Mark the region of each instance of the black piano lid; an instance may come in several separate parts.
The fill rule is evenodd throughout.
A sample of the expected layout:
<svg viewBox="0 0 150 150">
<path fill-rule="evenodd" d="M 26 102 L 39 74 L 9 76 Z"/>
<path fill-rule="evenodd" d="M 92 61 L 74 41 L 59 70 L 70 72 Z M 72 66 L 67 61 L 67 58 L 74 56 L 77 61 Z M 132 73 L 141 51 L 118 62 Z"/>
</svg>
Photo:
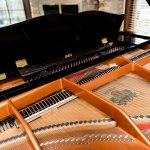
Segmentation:
<svg viewBox="0 0 150 150">
<path fill-rule="evenodd" d="M 150 5 L 150 0 L 146 0 L 149 5 Z"/>
<path fill-rule="evenodd" d="M 52 61 L 58 58 L 64 58 L 68 54 L 72 53 L 74 55 L 88 48 L 92 48 L 101 45 L 101 38 L 106 37 L 110 40 L 116 40 L 118 37 L 118 33 L 121 23 L 123 19 L 123 15 L 115 15 L 107 13 L 92 11 L 89 12 L 85 12 L 74 15 L 65 15 L 61 14 L 57 15 L 50 15 L 44 16 L 28 21 L 23 24 L 23 29 L 29 41 L 28 52 L 28 57 L 27 55 L 28 60 L 31 65 L 37 65 L 46 61 Z M 105 14 L 105 16 L 101 15 L 99 14 Z M 106 25 L 109 24 L 109 28 L 108 25 Z"/>
<path fill-rule="evenodd" d="M 27 20 L 23 22 L 8 26 L 0 29 L 0 41 L 1 49 L 0 47 L 1 52 L 0 59 L 0 71 L 5 72 L 8 76 L 14 74 L 18 74 L 18 70 L 15 63 L 18 60 L 24 59 L 27 61 L 28 67 L 33 68 L 31 67 L 37 66 L 46 62 L 54 62 L 58 59 L 64 59 L 66 54 L 70 54 L 74 56 L 79 53 L 91 48 L 97 47 L 102 45 L 101 38 L 107 37 L 108 41 L 113 41 L 117 40 L 120 26 L 124 17 L 123 15 L 120 15 L 103 12 L 97 11 L 89 11 L 85 12 L 79 13 L 75 15 L 65 15 L 61 14 L 57 15 L 47 15 Z"/>
</svg>

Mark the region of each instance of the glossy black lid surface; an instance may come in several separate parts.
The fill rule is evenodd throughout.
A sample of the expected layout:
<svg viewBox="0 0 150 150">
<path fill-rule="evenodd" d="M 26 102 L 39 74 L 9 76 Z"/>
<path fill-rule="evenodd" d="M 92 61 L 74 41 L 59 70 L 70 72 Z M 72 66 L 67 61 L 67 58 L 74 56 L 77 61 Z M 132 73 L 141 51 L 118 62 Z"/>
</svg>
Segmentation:
<svg viewBox="0 0 150 150">
<path fill-rule="evenodd" d="M 104 12 L 96 11 L 86 11 L 88 12 L 83 12 L 72 15 L 64 14 L 46 15 L 31 19 L 20 23 L 5 27 L 0 28 L 0 46 L 1 44 L 0 53 L 1 51 L 0 58 L 0 72 L 6 72 L 6 74 L 16 74 L 18 69 L 16 65 L 17 61 L 22 59 L 26 61 L 26 67 L 32 67 L 37 66 L 46 62 L 53 62 L 59 59 L 65 59 L 66 55 L 70 54 L 73 56 L 81 52 L 86 51 L 89 49 L 103 45 L 101 41 L 102 38 L 106 38 L 110 41 L 116 41 L 118 38 L 119 30 L 124 17 L 124 15 L 112 14 Z"/>
</svg>

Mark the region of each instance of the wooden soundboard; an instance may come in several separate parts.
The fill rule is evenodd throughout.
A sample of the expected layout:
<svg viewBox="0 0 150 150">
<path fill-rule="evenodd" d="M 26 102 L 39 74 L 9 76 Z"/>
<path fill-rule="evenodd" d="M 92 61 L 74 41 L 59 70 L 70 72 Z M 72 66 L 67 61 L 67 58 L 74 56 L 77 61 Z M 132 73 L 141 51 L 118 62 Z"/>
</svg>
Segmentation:
<svg viewBox="0 0 150 150">
<path fill-rule="evenodd" d="M 150 63 L 150 56 L 145 56 L 139 60 L 133 61 L 123 56 L 120 56 L 101 63 L 66 77 L 44 85 L 26 92 L 10 98 L 0 103 L 0 150 L 17 150 L 21 149 L 50 150 L 48 149 L 57 150 L 103 150 L 107 149 L 116 150 L 150 150 L 150 100 L 150 70 L 144 66 Z"/>
</svg>

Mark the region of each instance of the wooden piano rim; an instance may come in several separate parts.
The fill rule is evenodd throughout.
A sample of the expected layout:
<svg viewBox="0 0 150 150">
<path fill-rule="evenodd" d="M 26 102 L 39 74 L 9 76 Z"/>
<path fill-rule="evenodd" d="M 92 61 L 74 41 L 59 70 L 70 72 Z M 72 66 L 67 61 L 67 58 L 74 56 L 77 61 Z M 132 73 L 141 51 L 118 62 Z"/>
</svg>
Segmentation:
<svg viewBox="0 0 150 150">
<path fill-rule="evenodd" d="M 146 56 L 148 57 L 144 57 L 144 58 L 137 61 L 135 62 L 138 64 L 142 65 L 142 66 L 148 63 L 150 63 L 150 56 Z"/>
<path fill-rule="evenodd" d="M 118 107 L 114 104 L 110 102 L 105 100 L 106 99 L 101 98 L 90 91 L 86 89 L 81 86 L 77 85 L 74 83 L 64 78 L 62 80 L 64 85 L 66 88 L 80 97 L 84 99 L 86 99 L 86 101 L 102 111 L 112 118 L 117 121 L 119 127 L 121 128 L 144 143 L 150 146 L 150 142 L 149 141 L 143 134 L 135 124 L 129 117 L 122 109 Z"/>
<path fill-rule="evenodd" d="M 140 76 L 145 79 L 145 80 L 150 81 L 150 77 L 149 70 L 146 69 L 137 63 L 132 62 L 119 68 L 102 76 L 98 77 L 100 78 L 93 79 L 93 80 L 88 82 L 84 84 L 82 84 L 82 88 L 83 86 L 84 88 L 89 90 L 93 90 L 101 86 L 118 78 L 119 77 L 120 77 L 128 73 L 132 72 Z"/>
<path fill-rule="evenodd" d="M 18 111 L 14 106 L 12 102 L 10 101 L 8 101 L 8 106 L 11 113 L 12 114 L 16 117 L 22 126 L 25 131 L 25 132 L 28 137 L 28 139 L 29 139 L 32 146 L 35 150 L 42 150 L 38 142 L 38 141 L 35 136 L 32 132 L 31 128 L 29 126 Z"/>
<path fill-rule="evenodd" d="M 30 128 L 18 111 L 18 110 L 39 100 L 50 94 L 63 88 L 65 88 L 69 90 L 80 97 L 86 99 L 86 101 L 93 105 L 117 121 L 119 127 L 121 128 L 142 142 L 147 145 L 150 146 L 150 142 L 148 140 L 141 132 L 133 122 L 124 111 L 123 111 L 115 105 L 97 96 L 88 90 L 87 89 L 89 88 L 83 86 L 83 87 L 76 84 L 64 78 L 63 78 L 47 84 L 31 90 L 21 94 L 8 99 L 0 103 L 0 118 L 2 118 L 10 115 L 14 115 L 20 122 L 24 128 L 26 133 L 30 138 L 29 138 L 34 147 L 36 147 L 40 149 L 40 147 L 35 137 Z M 150 81 L 149 72 L 140 65 L 135 63 L 130 63 L 114 71 L 107 74 L 90 82 L 90 84 L 94 81 L 94 85 L 95 84 L 99 82 L 95 82 L 101 80 L 101 84 L 105 84 L 105 83 L 113 80 L 123 75 L 132 71 L 144 78 Z M 110 79 L 106 81 L 102 80 L 104 77 L 108 79 Z M 110 77 L 111 74 L 111 79 Z M 22 103 L 19 102 L 21 101 Z"/>
<path fill-rule="evenodd" d="M 149 62 L 150 62 L 150 56 L 146 56 L 134 62 L 135 63 L 137 63 L 143 65 Z M 119 55 L 121 56 L 117 56 L 123 59 L 126 63 L 132 63 L 132 61 L 127 58 L 124 58 L 126 57 Z M 146 45 L 143 49 L 142 47 L 142 50 L 146 50 L 150 49 L 150 44 Z M 117 57 L 116 56 L 116 58 L 117 58 Z"/>
<path fill-rule="evenodd" d="M 0 103 L 0 118 L 3 119 L 9 116 L 14 116 L 14 118 L 18 119 L 18 120 L 23 128 L 30 142 L 33 149 L 37 150 L 41 150 L 41 148 L 38 142 L 38 141 L 35 136 L 32 132 L 31 128 L 29 126 L 23 118 L 19 112 L 18 109 L 20 109 L 27 106 L 28 105 L 33 103 L 43 98 L 43 94 L 46 95 L 50 94 L 48 93 L 53 93 L 53 92 L 61 89 L 62 87 L 60 80 L 58 80 L 56 81 L 42 86 L 38 88 L 36 88 L 32 90 L 21 94 L 17 96 L 15 96 L 4 101 Z M 52 84 L 52 87 L 49 91 L 49 88 Z M 45 91 L 41 91 L 42 89 L 46 89 Z M 32 102 L 32 98 L 34 99 Z M 41 92 L 38 91 L 40 90 Z M 21 103 L 19 102 L 22 101 Z M 35 94 L 32 94 L 33 93 Z"/>
<path fill-rule="evenodd" d="M 116 57 L 113 59 L 106 61 L 106 63 L 104 61 L 104 64 L 107 64 L 115 63 L 120 65 L 123 66 L 131 62 L 127 61 L 129 60 L 124 59 L 124 57 L 119 56 L 117 57 Z M 103 62 L 102 63 L 103 65 Z"/>
<path fill-rule="evenodd" d="M 143 47 L 145 48 L 141 48 L 145 50 L 150 49 L 150 44 L 148 43 Z"/>
<path fill-rule="evenodd" d="M 114 58 L 111 58 L 111 59 L 101 62 L 100 64 L 108 65 L 112 63 L 115 63 L 122 66 L 127 64 L 130 62 L 125 59 L 123 58 L 125 57 L 118 56 Z M 94 65 L 96 66 L 99 64 Z M 93 67 L 93 66 L 92 65 L 92 67 Z"/>
<path fill-rule="evenodd" d="M 0 82 L 0 92 L 4 91 L 5 90 L 10 89 L 17 86 L 25 84 L 25 83 L 24 79 L 18 76 L 17 77 L 9 79 L 5 79 L 1 81 Z"/>
<path fill-rule="evenodd" d="M 28 91 L 17 96 L 15 96 L 5 101 L 0 104 L 0 115 L 1 118 L 5 116 L 5 117 L 11 114 L 13 114 L 19 120 L 22 125 L 26 130 L 25 130 L 28 136 L 30 132 L 30 129 L 26 123 L 23 118 L 20 117 L 20 112 L 19 114 L 18 110 L 37 101 L 41 99 L 49 94 L 59 90 L 63 88 L 65 88 L 69 90 L 80 97 L 84 99 L 91 104 L 101 110 L 112 118 L 116 120 L 118 124 L 119 128 L 120 127 L 127 132 L 147 145 L 150 145 L 150 143 L 148 140 L 141 132 L 138 128 L 129 117 L 126 113 L 114 104 L 110 103 L 109 101 L 105 101 L 105 100 L 97 96 L 88 90 L 83 87 L 76 84 L 64 78 L 63 78 L 39 87 L 35 89 Z M 139 74 L 140 75 L 145 77 L 145 74 L 143 74 L 147 71 L 143 72 L 143 68 L 139 65 L 132 63 L 130 63 L 117 70 L 113 72 L 113 75 L 111 79 L 112 80 L 117 77 L 127 73 L 131 71 L 133 71 Z M 3 108 L 8 108 L 4 112 L 5 109 Z M 103 80 L 100 81 L 104 82 Z M 108 74 L 104 75 L 107 76 L 107 75 Z M 99 79 L 100 78 L 96 79 L 99 80 Z M 19 102 L 21 101 L 22 103 Z"/>
<path fill-rule="evenodd" d="M 117 56 L 119 57 L 112 58 L 108 60 L 102 62 L 92 66 L 82 70 L 83 71 L 90 69 L 94 68 L 92 67 L 97 67 L 99 65 L 106 65 L 113 64 L 113 63 L 117 64 L 121 66 L 127 65 L 127 64 L 131 62 L 129 60 L 124 58 L 125 57 Z M 73 74 L 69 75 L 64 78 L 68 79 L 67 78 L 72 76 Z M 75 72 L 74 74 L 76 74 Z"/>
</svg>

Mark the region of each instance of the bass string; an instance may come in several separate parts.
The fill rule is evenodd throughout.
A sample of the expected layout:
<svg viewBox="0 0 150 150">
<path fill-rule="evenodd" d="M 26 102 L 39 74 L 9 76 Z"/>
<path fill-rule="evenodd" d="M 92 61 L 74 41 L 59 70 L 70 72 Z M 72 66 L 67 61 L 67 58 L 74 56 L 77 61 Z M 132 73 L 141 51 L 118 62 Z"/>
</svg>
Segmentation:
<svg viewBox="0 0 150 150">
<path fill-rule="evenodd" d="M 55 128 L 51 129 L 51 130 L 47 128 L 45 131 L 44 129 L 42 133 L 40 130 L 40 134 L 37 134 L 36 132 L 33 134 L 37 135 L 38 139 L 39 139 L 40 143 L 47 140 L 48 138 L 46 137 L 50 137 L 49 139 L 52 139 L 54 135 L 55 138 L 57 133 L 57 137 L 59 137 L 59 134 L 64 134 L 62 135 L 66 137 L 70 135 L 69 134 L 73 132 L 73 133 L 77 131 L 78 133 L 79 131 L 82 132 L 95 131 L 99 131 L 105 129 L 112 128 L 116 127 L 116 122 L 112 120 L 113 121 L 109 121 L 110 119 L 108 118 L 107 120 L 103 119 L 87 120 L 79 121 L 80 123 L 73 125 L 67 125 L 70 123 L 68 122 L 67 121 L 68 124 L 65 126 L 58 127 L 58 125 L 55 130 Z M 44 138 L 43 136 L 42 134 L 44 134 Z M 86 123 L 84 122 L 86 121 Z M 50 136 L 51 134 L 51 137 Z"/>
<path fill-rule="evenodd" d="M 85 78 L 86 78 L 97 71 L 99 71 L 97 69 L 93 68 L 91 69 L 89 69 L 85 71 L 82 75 L 79 75 L 81 76 L 74 81 L 76 83 L 77 83 L 84 79 Z"/>
<path fill-rule="evenodd" d="M 27 144 L 26 137 L 21 127 L 17 128 L 15 126 L 12 128 L 7 130 L 7 131 L 0 133 L 0 135 L 0 146 L 1 144 L 0 149 L 2 148 L 2 149 L 10 147 L 12 148 L 16 148 L 17 147 L 21 144 L 25 145 Z M 21 135 L 22 136 L 18 139 L 20 140 L 13 138 L 19 136 Z M 12 137 L 13 141 L 14 142 L 10 142 Z M 5 141 L 3 142 L 1 142 L 1 141 Z"/>
<path fill-rule="evenodd" d="M 42 115 L 42 118 L 40 118 L 35 122 L 40 122 L 42 125 L 42 123 L 45 124 L 48 122 L 49 125 L 49 121 L 51 123 L 57 123 L 61 121 L 61 122 L 66 121 L 71 121 L 79 119 L 88 119 L 90 117 L 91 119 L 94 115 L 92 115 L 90 111 L 92 110 L 92 108 L 89 112 L 88 108 L 89 110 L 89 106 L 86 102 L 85 106 L 83 105 L 84 103 L 77 99 L 76 99 L 72 102 L 70 102 L 65 105 L 64 105 L 59 108 L 54 109 L 49 111 L 44 114 L 46 115 Z M 96 116 L 100 116 L 99 113 L 95 114 L 95 118 Z M 34 125 L 32 124 L 36 121 L 34 121 L 34 122 L 30 124 L 32 125 Z M 52 120 L 53 118 L 53 122 Z M 102 112 L 101 113 L 102 115 Z"/>
<path fill-rule="evenodd" d="M 106 68 L 108 69 L 100 69 L 94 68 L 96 69 L 87 76 L 78 81 L 78 82 L 76 83 L 81 85 L 87 82 L 89 82 L 94 79 L 104 75 L 119 68 L 121 67 L 118 65 L 117 66 Z"/>
<path fill-rule="evenodd" d="M 48 113 L 47 113 L 37 120 L 37 124 L 38 123 L 37 125 L 35 121 L 33 126 L 33 124 L 30 124 L 30 125 L 33 130 L 38 127 L 43 127 L 47 125 L 59 123 L 64 122 L 75 121 L 75 120 L 79 121 L 80 120 L 102 118 L 106 118 L 106 114 L 105 116 L 102 112 L 95 110 L 97 111 L 95 111 L 87 105 L 84 104 L 86 103 L 82 103 L 79 101 L 78 100 L 76 106 L 75 103 L 71 102 L 68 103 L 73 103 L 72 105 L 70 104 L 69 106 L 65 107 L 65 106 L 69 104 L 67 104 L 63 106 L 60 108 L 62 110 L 59 110 L 59 108 L 54 110 L 54 111 L 55 112 L 51 111 Z M 67 134 L 68 129 L 65 127 L 61 128 L 58 128 L 57 131 L 53 130 L 50 131 L 50 134 L 62 133 Z M 77 130 L 81 130 L 85 129 L 85 126 L 83 127 L 78 126 Z M 74 128 L 70 129 L 73 131 L 74 131 Z M 37 137 L 42 137 L 41 135 Z M 91 112 L 92 110 L 93 114 Z M 100 128 L 100 125 L 99 127 L 97 128 Z M 96 127 L 95 130 L 97 127 L 97 125 Z M 94 129 L 93 126 L 92 128 Z M 111 124 L 110 126 L 112 126 Z M 42 132 L 41 134 L 43 134 Z M 88 129 L 88 126 L 87 127 Z M 90 128 L 91 130 L 91 127 Z"/>
</svg>

